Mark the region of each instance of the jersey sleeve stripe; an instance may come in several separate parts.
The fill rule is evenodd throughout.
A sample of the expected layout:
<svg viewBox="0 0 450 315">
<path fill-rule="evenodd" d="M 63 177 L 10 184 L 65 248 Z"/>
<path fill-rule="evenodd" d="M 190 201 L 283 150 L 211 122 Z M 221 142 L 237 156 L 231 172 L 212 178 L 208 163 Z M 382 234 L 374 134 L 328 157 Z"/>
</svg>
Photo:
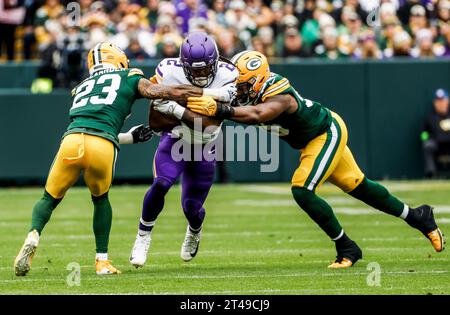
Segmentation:
<svg viewBox="0 0 450 315">
<path fill-rule="evenodd" d="M 163 74 L 159 67 L 159 65 L 156 69 L 157 74 L 161 77 L 163 77 Z"/>
<path fill-rule="evenodd" d="M 275 89 L 273 89 L 269 92 L 271 93 L 266 93 L 262 95 L 262 99 L 263 101 L 268 97 L 270 97 L 278 94 L 284 91 L 289 88 L 290 88 L 290 86 L 289 82 L 285 82 L 284 84 Z"/>
<path fill-rule="evenodd" d="M 285 78 L 283 78 L 283 79 L 279 81 L 271 86 L 265 91 L 264 91 L 263 95 L 272 93 L 275 90 L 280 86 L 284 84 L 289 81 Z"/>
</svg>

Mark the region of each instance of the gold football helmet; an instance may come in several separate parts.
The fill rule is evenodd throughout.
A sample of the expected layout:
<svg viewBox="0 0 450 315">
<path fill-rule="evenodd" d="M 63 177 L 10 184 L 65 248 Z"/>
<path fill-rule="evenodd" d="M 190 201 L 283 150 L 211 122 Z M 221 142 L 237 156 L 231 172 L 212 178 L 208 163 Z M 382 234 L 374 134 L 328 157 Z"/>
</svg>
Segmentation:
<svg viewBox="0 0 450 315">
<path fill-rule="evenodd" d="M 88 68 L 91 75 L 96 71 L 103 70 L 107 68 L 126 69 L 129 67 L 129 61 L 126 55 L 120 48 L 113 44 L 108 42 L 102 42 L 93 47 L 88 53 Z"/>
<path fill-rule="evenodd" d="M 263 85 L 270 76 L 270 71 L 267 59 L 262 53 L 255 51 L 243 51 L 243 52 L 236 54 L 231 60 L 237 68 L 239 72 L 239 77 L 236 84 L 237 88 L 237 98 L 240 105 L 248 105 L 255 99 L 261 90 Z"/>
</svg>

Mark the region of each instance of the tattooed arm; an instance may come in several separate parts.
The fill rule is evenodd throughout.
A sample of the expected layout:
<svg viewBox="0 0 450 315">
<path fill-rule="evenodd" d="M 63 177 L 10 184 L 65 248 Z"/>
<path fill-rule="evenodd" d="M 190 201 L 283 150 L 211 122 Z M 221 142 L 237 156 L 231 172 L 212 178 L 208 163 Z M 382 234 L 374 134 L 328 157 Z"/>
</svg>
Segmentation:
<svg viewBox="0 0 450 315">
<path fill-rule="evenodd" d="M 234 94 L 229 91 L 221 88 L 201 88 L 190 85 L 185 85 L 169 86 L 157 84 L 153 83 L 147 79 L 141 78 L 138 84 L 138 90 L 141 95 L 142 96 L 149 99 L 158 99 L 171 100 L 184 103 L 187 102 L 188 97 L 193 97 L 208 96 L 222 102 L 230 102 Z"/>
<path fill-rule="evenodd" d="M 149 99 L 161 99 L 179 101 L 183 102 L 187 101 L 187 98 L 191 96 L 199 96 L 203 95 L 203 89 L 189 85 L 167 86 L 165 85 L 155 84 L 144 78 L 141 78 L 138 84 L 138 90 L 141 95 L 142 96 Z"/>
</svg>

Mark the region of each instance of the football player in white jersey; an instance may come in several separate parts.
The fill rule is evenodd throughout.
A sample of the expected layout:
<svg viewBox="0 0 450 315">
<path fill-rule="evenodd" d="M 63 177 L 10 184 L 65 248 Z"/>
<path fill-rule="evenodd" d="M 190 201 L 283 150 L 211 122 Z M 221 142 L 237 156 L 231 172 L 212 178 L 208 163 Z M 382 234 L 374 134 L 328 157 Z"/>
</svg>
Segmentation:
<svg viewBox="0 0 450 315">
<path fill-rule="evenodd" d="M 137 236 L 129 261 L 136 267 L 142 267 L 145 263 L 151 240 L 151 234 L 157 218 L 164 206 L 165 195 L 181 175 L 182 195 L 182 207 L 188 222 L 185 238 L 181 248 L 180 256 L 185 261 L 189 261 L 194 258 L 198 250 L 205 213 L 203 205 L 214 180 L 215 172 L 215 150 L 204 150 L 205 146 L 213 148 L 219 134 L 222 122 L 208 117 L 197 115 L 201 120 L 200 130 L 191 130 L 194 126 L 193 118 L 195 114 L 173 101 L 154 101 L 150 115 L 150 127 L 156 127 L 152 124 L 163 120 L 151 118 L 161 113 L 170 115 L 178 120 L 175 124 L 183 125 L 162 133 L 158 147 L 154 157 L 154 182 L 145 195 Z M 221 91 L 221 99 L 225 102 L 231 102 L 236 93 L 236 81 L 239 75 L 234 65 L 220 58 L 215 40 L 204 32 L 193 32 L 186 37 L 180 49 L 180 57 L 163 59 L 159 64 L 152 79 L 153 82 L 166 85 L 191 84 L 198 87 Z M 187 149 L 190 153 L 173 150 L 175 144 L 183 141 L 182 151 Z M 183 155 L 180 161 L 180 156 L 172 156 L 178 154 Z"/>
</svg>

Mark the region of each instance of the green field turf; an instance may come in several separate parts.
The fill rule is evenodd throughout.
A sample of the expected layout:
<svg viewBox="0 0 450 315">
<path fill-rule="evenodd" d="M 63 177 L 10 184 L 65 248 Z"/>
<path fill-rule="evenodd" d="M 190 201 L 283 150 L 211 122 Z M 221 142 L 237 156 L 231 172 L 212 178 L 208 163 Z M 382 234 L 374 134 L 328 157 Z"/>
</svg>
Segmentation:
<svg viewBox="0 0 450 315">
<path fill-rule="evenodd" d="M 94 269 L 94 240 L 92 230 L 92 208 L 88 191 L 84 188 L 72 189 L 58 208 L 44 231 L 31 271 L 26 277 L 18 278 L 13 273 L 13 261 L 27 233 L 33 204 L 42 193 L 42 189 L 0 189 L 0 294 L 243 294 L 450 294 L 450 249 L 436 254 L 427 240 L 399 219 L 383 214 L 347 196 L 330 185 L 326 185 L 318 192 L 333 205 L 346 231 L 363 249 L 364 259 L 348 270 L 328 270 L 327 266 L 335 256 L 334 245 L 292 201 L 289 184 L 246 185 L 214 185 L 206 205 L 207 213 L 199 253 L 193 261 L 185 264 L 178 255 L 186 227 L 186 223 L 180 205 L 180 188 L 175 186 L 166 199 L 166 206 L 155 227 L 148 263 L 143 269 L 136 269 L 129 264 L 128 257 L 136 234 L 141 202 L 147 187 L 141 186 L 115 186 L 110 193 L 114 214 L 110 245 L 110 257 L 123 275 L 97 276 Z M 435 206 L 437 220 L 444 232 L 450 233 L 450 182 L 386 182 L 387 187 L 402 199 L 415 206 L 427 202 Z M 81 286 L 68 286 L 66 279 L 70 272 L 66 268 L 73 261 L 81 266 Z M 370 286 L 371 270 L 366 269 L 374 262 L 381 266 L 380 286 Z"/>
</svg>

